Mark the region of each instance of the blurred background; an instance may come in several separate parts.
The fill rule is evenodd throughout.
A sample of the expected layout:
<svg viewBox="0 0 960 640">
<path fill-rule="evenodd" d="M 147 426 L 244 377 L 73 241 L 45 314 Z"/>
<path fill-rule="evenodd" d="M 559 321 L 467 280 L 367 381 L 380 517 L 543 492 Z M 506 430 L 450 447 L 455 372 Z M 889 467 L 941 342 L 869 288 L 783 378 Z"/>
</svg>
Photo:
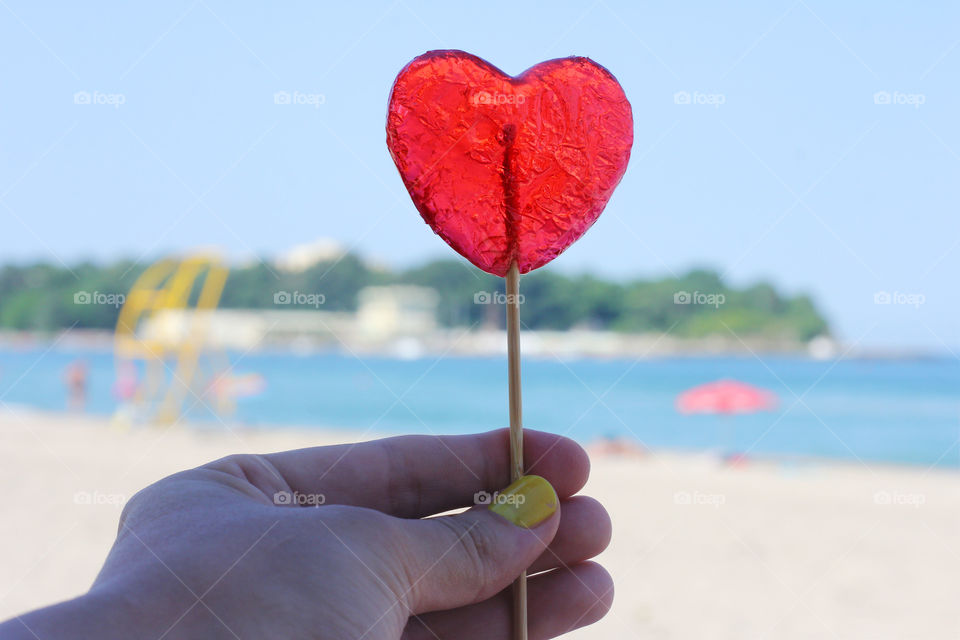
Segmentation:
<svg viewBox="0 0 960 640">
<path fill-rule="evenodd" d="M 960 337 L 955 279 L 960 267 L 960 123 L 960 8 L 953 4 L 787 2 L 661 5 L 621 2 L 485 3 L 480 7 L 402 0 L 363 6 L 293 2 L 275 6 L 195 0 L 154 5 L 1 2 L 0 25 L 0 472 L 7 501 L 0 527 L 0 615 L 10 615 L 86 589 L 112 540 L 119 506 L 137 489 L 173 471 L 234 451 L 260 451 L 405 433 L 470 433 L 507 424 L 503 283 L 456 256 L 418 217 L 386 149 L 384 125 L 389 88 L 402 66 L 425 50 L 449 48 L 468 50 L 513 75 L 549 58 L 587 55 L 616 74 L 633 106 L 635 139 L 630 167 L 598 223 L 564 255 L 521 280 L 525 424 L 575 437 L 595 454 L 590 492 L 610 506 L 616 539 L 603 557 L 617 581 L 617 601 L 607 619 L 574 637 L 715 637 L 960 638 L 960 614 L 948 604 L 960 595 Z"/>
</svg>

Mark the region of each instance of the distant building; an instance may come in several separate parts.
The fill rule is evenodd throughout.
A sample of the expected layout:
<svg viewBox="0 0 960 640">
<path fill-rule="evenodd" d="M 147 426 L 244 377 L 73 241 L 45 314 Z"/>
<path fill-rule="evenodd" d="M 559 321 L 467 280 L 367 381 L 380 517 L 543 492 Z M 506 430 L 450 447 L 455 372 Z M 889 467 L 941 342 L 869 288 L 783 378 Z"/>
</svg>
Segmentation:
<svg viewBox="0 0 960 640">
<path fill-rule="evenodd" d="M 367 287 L 360 291 L 358 297 L 357 325 L 358 333 L 366 340 L 376 340 L 389 339 L 402 336 L 420 336 L 434 331 L 437 327 L 436 316 L 438 301 L 438 295 L 433 289 L 415 286 L 385 286 L 381 287 Z"/>
<path fill-rule="evenodd" d="M 319 263 L 338 260 L 347 252 L 337 241 L 327 238 L 321 238 L 311 243 L 296 245 L 278 257 L 274 262 L 278 269 L 289 272 L 301 272 Z"/>
<path fill-rule="evenodd" d="M 145 320 L 138 333 L 140 339 L 171 349 L 192 339 L 197 345 L 245 350 L 261 346 L 294 344 L 372 349 L 385 348 L 403 339 L 418 339 L 437 331 L 436 312 L 438 297 L 433 289 L 414 286 L 365 287 L 358 293 L 358 309 L 356 313 L 287 308 L 263 310 L 223 309 L 200 311 L 179 309 L 163 310 Z"/>
</svg>

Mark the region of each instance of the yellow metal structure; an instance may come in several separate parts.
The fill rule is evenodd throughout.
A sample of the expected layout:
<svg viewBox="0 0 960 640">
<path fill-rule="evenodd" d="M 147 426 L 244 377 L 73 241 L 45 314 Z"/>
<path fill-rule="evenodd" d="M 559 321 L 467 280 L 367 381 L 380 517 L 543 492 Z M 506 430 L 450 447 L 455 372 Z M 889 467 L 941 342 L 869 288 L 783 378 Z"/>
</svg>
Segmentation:
<svg viewBox="0 0 960 640">
<path fill-rule="evenodd" d="M 160 260 L 145 270 L 132 287 L 119 314 L 115 335 L 115 356 L 118 362 L 143 360 L 145 365 L 145 379 L 137 388 L 135 400 L 149 420 L 165 424 L 176 422 L 181 417 L 186 397 L 196 383 L 201 356 L 207 343 L 210 313 L 217 308 L 229 271 L 220 258 L 213 255 L 198 254 L 180 260 L 172 259 Z M 172 313 L 181 312 L 182 326 L 175 337 L 142 333 L 146 321 L 156 321 Z"/>
</svg>

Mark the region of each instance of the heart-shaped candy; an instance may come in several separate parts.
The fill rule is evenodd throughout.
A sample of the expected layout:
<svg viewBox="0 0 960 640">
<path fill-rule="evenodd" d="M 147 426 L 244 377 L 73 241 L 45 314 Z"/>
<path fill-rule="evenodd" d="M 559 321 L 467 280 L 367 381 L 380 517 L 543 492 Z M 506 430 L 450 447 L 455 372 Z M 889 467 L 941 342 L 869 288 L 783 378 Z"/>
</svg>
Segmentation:
<svg viewBox="0 0 960 640">
<path fill-rule="evenodd" d="M 413 60 L 398 75 L 391 94 L 387 122 L 387 144 L 406 187 L 425 221 L 454 249 L 484 271 L 503 277 L 514 260 L 523 274 L 550 262 L 583 234 L 598 218 L 626 169 L 632 143 L 632 110 L 619 84 L 608 71 L 587 58 L 575 57 L 546 61 L 513 78 L 478 57 L 459 51 L 431 51 Z"/>
</svg>

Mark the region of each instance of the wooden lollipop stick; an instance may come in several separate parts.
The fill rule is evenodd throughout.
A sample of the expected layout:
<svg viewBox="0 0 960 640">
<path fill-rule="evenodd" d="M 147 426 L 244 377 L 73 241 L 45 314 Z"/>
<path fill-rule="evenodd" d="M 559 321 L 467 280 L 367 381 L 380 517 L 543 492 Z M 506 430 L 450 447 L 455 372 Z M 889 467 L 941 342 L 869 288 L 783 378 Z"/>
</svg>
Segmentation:
<svg viewBox="0 0 960 640">
<path fill-rule="evenodd" d="M 506 319 L 508 354 L 508 373 L 511 483 L 524 475 L 523 454 L 522 410 L 520 357 L 519 284 L 520 273 L 515 261 L 508 271 L 506 277 Z M 527 578 L 525 570 L 514 583 L 513 588 L 514 605 L 513 632 L 514 640 L 527 640 Z"/>
<path fill-rule="evenodd" d="M 519 299 L 519 273 L 516 263 L 512 264 L 506 276 L 506 289 L 507 297 L 506 318 L 508 351 L 509 419 L 511 442 L 511 483 L 523 476 L 522 400 L 521 393 L 520 344 Z"/>
</svg>

